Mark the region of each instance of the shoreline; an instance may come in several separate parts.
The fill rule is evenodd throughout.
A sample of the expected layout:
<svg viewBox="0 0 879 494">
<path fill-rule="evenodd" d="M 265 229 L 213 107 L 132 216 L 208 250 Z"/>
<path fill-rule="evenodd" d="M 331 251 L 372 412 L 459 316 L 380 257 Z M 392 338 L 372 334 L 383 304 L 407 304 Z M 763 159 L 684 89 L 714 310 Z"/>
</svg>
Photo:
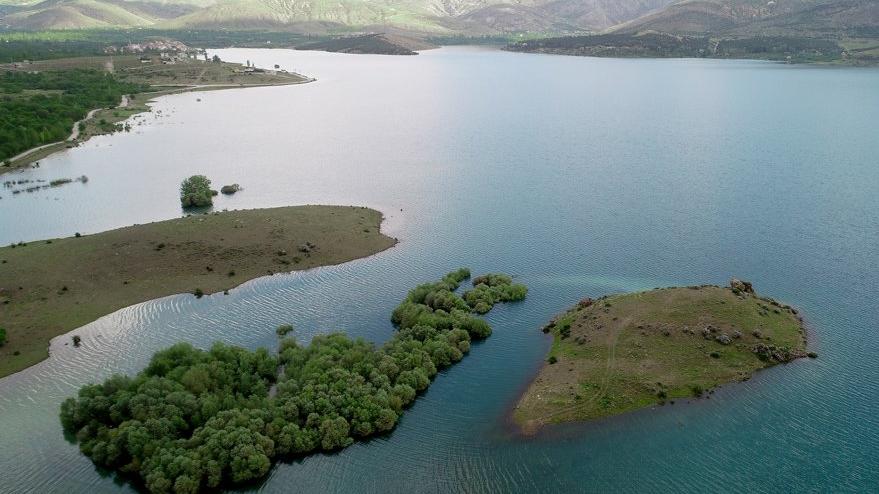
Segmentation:
<svg viewBox="0 0 879 494">
<path fill-rule="evenodd" d="M 98 114 L 103 111 L 109 111 L 121 108 L 132 108 L 131 103 L 135 97 L 147 97 L 139 109 L 112 123 L 124 122 L 136 115 L 151 111 L 150 103 L 163 96 L 193 92 L 263 87 L 286 86 L 304 84 L 315 82 L 316 78 L 308 77 L 295 73 L 290 73 L 302 80 L 276 83 L 228 84 L 181 85 L 171 89 L 162 89 L 129 95 L 123 95 L 121 104 L 113 108 L 97 108 L 90 110 L 84 118 L 75 122 L 70 136 L 63 140 L 41 145 L 9 158 L 10 166 L 0 166 L 0 175 L 33 168 L 32 164 L 39 160 L 47 158 L 58 152 L 76 147 L 93 137 L 101 135 L 110 135 L 116 132 L 87 133 L 80 138 L 79 125 L 93 122 Z M 167 88 L 171 85 L 165 84 L 157 87 Z"/>
<path fill-rule="evenodd" d="M 790 61 L 765 58 L 727 57 L 666 56 L 610 56 L 588 55 L 557 51 L 531 51 L 508 49 L 505 45 L 496 49 L 509 53 L 531 55 L 543 55 L 567 57 L 594 59 L 619 60 L 644 60 L 657 61 L 668 60 L 719 61 L 762 62 L 778 65 L 782 65 L 794 67 L 850 68 L 874 69 L 879 68 L 879 61 L 868 63 L 854 63 L 848 62 L 843 59 L 828 61 Z"/>
<path fill-rule="evenodd" d="M 674 404 L 668 403 L 662 405 L 658 403 L 619 414 L 611 415 L 591 420 L 562 422 L 543 424 L 531 430 L 527 430 L 513 418 L 512 408 L 506 411 L 501 419 L 502 430 L 510 438 L 517 441 L 546 440 L 552 440 L 576 436 L 604 426 L 620 424 L 654 413 L 672 413 L 672 411 L 665 412 L 668 408 L 698 406 L 707 403 L 713 393 L 707 393 L 704 398 L 695 398 L 691 397 L 676 399 Z M 782 366 L 803 364 L 807 358 L 802 356 L 789 362 L 758 369 L 746 380 L 733 381 L 722 384 L 712 389 L 716 391 L 721 391 L 731 397 L 740 398 L 746 391 L 741 387 L 747 382 L 765 385 L 765 376 L 772 371 L 780 371 Z"/>
</svg>

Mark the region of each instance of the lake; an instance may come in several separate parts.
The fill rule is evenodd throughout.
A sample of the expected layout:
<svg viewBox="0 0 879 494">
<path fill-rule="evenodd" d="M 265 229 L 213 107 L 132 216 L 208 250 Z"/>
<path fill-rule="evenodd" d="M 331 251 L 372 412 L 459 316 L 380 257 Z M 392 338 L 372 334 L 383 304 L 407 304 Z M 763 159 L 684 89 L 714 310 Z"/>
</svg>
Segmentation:
<svg viewBox="0 0 879 494">
<path fill-rule="evenodd" d="M 181 94 L 159 98 L 152 113 L 135 119 L 132 132 L 100 137 L 41 161 L 41 167 L 3 177 L 19 180 L 88 176 L 90 181 L 16 196 L 0 189 L 0 243 L 85 233 L 180 216 L 177 187 L 185 176 L 203 172 L 217 184 L 240 183 L 244 191 L 216 200 L 216 209 L 311 204 L 358 204 L 381 209 L 387 216 L 385 231 L 401 240 L 398 246 L 373 257 L 338 266 L 253 280 L 223 296 L 172 296 L 123 309 L 76 331 L 84 341 L 74 350 L 67 335 L 53 340 L 50 360 L 0 381 L 0 492 L 103 493 L 134 489 L 95 466 L 63 437 L 57 416 L 59 403 L 86 383 L 142 369 L 152 353 L 182 339 L 204 347 L 217 340 L 252 348 L 277 346 L 276 325 L 291 322 L 299 339 L 338 329 L 379 343 L 393 335 L 389 314 L 410 287 L 463 265 L 478 273 L 505 270 L 531 288 L 526 302 L 497 306 L 487 318 L 496 331 L 461 363 L 440 374 L 390 435 L 356 444 L 340 452 L 275 465 L 266 481 L 247 489 L 265 492 L 706 492 L 850 492 L 874 490 L 879 483 L 879 310 L 876 300 L 879 277 L 879 69 L 800 67 L 753 61 L 597 59 L 512 53 L 456 46 L 400 57 L 247 49 L 215 50 L 223 60 L 279 66 L 318 78 L 306 85 Z M 506 413 L 541 362 L 549 343 L 538 328 L 582 297 L 681 284 L 725 284 L 733 275 L 753 282 L 758 291 L 801 308 L 810 326 L 810 347 L 821 356 L 766 370 L 750 381 L 721 388 L 707 400 L 659 407 L 599 422 L 551 428 L 534 438 L 521 438 L 507 427 Z"/>
</svg>

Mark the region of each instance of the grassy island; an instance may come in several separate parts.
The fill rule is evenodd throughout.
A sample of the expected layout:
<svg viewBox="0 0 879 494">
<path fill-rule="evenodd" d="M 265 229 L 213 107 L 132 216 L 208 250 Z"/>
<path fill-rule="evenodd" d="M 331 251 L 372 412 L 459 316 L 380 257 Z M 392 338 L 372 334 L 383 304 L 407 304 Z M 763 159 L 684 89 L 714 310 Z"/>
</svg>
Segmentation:
<svg viewBox="0 0 879 494">
<path fill-rule="evenodd" d="M 315 336 L 307 346 L 288 338 L 281 341 L 277 356 L 264 349 L 253 351 L 217 343 L 207 352 L 182 343 L 155 354 L 149 366 L 134 377 L 115 376 L 98 385 L 88 385 L 62 404 L 60 418 L 66 432 L 74 434 L 82 450 L 95 464 L 139 477 L 151 493 L 194 493 L 247 482 L 265 476 L 274 460 L 345 448 L 357 440 L 392 431 L 404 411 L 431 382 L 440 370 L 457 363 L 470 351 L 471 340 L 487 338 L 492 330 L 456 292 L 461 282 L 470 277 L 470 270 L 463 268 L 447 274 L 441 280 L 413 288 L 390 318 L 399 331 L 381 347 L 337 333 Z M 495 302 L 522 300 L 528 290 L 516 284 Z"/>
<path fill-rule="evenodd" d="M 299 206 L 268 209 L 235 211 L 193 216 L 114 230 L 97 234 L 23 243 L 0 248 L 0 326 L 6 330 L 6 343 L 0 347 L 0 378 L 46 359 L 48 340 L 126 306 L 164 296 L 187 292 L 198 296 L 231 288 L 251 279 L 269 274 L 336 264 L 368 256 L 393 246 L 396 240 L 380 233 L 382 217 L 379 211 L 358 207 L 330 206 Z"/>
<path fill-rule="evenodd" d="M 302 50 L 315 50 L 354 54 L 414 55 L 418 54 L 416 50 L 423 50 L 437 47 L 418 39 L 401 36 L 384 34 L 367 34 L 365 35 L 342 36 L 299 45 L 295 49 Z"/>
<path fill-rule="evenodd" d="M 513 419 L 529 433 L 546 424 L 597 419 L 679 399 L 699 397 L 721 384 L 748 379 L 755 370 L 807 356 L 804 328 L 795 308 L 755 294 L 749 283 L 733 279 L 730 287 L 702 286 L 657 289 L 645 292 L 610 296 L 595 300 L 586 299 L 545 326 L 543 331 L 552 335 L 553 343 L 546 361 L 514 409 Z"/>
</svg>

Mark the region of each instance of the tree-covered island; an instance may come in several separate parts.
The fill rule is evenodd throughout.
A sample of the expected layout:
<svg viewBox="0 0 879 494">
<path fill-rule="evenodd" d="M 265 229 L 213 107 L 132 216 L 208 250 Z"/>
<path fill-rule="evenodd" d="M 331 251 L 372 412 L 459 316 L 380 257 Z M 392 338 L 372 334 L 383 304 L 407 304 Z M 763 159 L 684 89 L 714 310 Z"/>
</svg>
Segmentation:
<svg viewBox="0 0 879 494">
<path fill-rule="evenodd" d="M 438 371 L 459 361 L 469 352 L 471 341 L 489 336 L 492 328 L 482 319 L 473 315 L 476 307 L 454 292 L 470 275 L 469 269 L 458 269 L 436 282 L 417 286 L 393 312 L 391 320 L 398 330 L 382 347 L 338 333 L 315 336 L 307 346 L 289 338 L 282 340 L 277 356 L 264 349 L 251 351 L 217 342 L 210 350 L 199 350 L 183 342 L 154 355 L 148 367 L 133 377 L 116 375 L 99 385 L 87 385 L 61 405 L 61 423 L 95 464 L 132 475 L 142 480 L 149 491 L 159 493 L 192 493 L 229 484 L 238 484 L 263 477 L 277 458 L 345 448 L 356 440 L 392 430 L 407 406 L 428 387 Z M 507 286 L 498 302 L 524 299 L 527 289 L 502 275 L 492 275 L 494 287 Z M 484 290 L 486 277 L 476 278 L 476 290 Z"/>
</svg>

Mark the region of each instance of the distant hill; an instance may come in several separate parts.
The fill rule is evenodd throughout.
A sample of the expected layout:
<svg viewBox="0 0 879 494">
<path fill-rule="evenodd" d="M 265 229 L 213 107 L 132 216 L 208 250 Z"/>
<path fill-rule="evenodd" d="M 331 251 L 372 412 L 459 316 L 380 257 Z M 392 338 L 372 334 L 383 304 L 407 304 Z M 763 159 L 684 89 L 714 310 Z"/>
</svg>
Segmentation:
<svg viewBox="0 0 879 494">
<path fill-rule="evenodd" d="M 164 4 L 153 2 L 114 0 L 48 0 L 29 6 L 8 8 L 0 23 L 19 29 L 35 30 L 54 29 L 73 29 L 119 27 L 135 27 L 152 26 L 164 21 L 187 14 L 197 8 L 183 3 L 175 4 Z"/>
<path fill-rule="evenodd" d="M 879 37 L 879 0 L 478 0 L 43 0 L 0 0 L 0 28 L 35 30 L 149 27 L 156 29 L 257 30 L 296 32 L 305 34 L 412 33 L 434 36 L 534 34 L 545 36 L 599 34 L 627 34 L 660 33 L 681 36 L 736 37 Z"/>
<path fill-rule="evenodd" d="M 369 28 L 378 31 L 393 29 L 436 34 L 494 34 L 527 32 L 552 33 L 595 31 L 602 30 L 669 5 L 673 0 L 345 0 L 51 0 L 38 3 L 22 0 L 0 0 L 0 25 L 16 29 L 55 29 L 150 26 L 160 28 L 247 29 L 277 29 L 316 32 L 348 31 Z"/>
<path fill-rule="evenodd" d="M 616 33 L 657 32 L 680 34 L 692 34 L 782 36 L 860 35 L 866 33 L 876 34 L 876 29 L 879 25 L 879 1 L 875 0 L 687 0 L 670 5 L 664 9 L 623 23 L 610 30 Z"/>
</svg>

